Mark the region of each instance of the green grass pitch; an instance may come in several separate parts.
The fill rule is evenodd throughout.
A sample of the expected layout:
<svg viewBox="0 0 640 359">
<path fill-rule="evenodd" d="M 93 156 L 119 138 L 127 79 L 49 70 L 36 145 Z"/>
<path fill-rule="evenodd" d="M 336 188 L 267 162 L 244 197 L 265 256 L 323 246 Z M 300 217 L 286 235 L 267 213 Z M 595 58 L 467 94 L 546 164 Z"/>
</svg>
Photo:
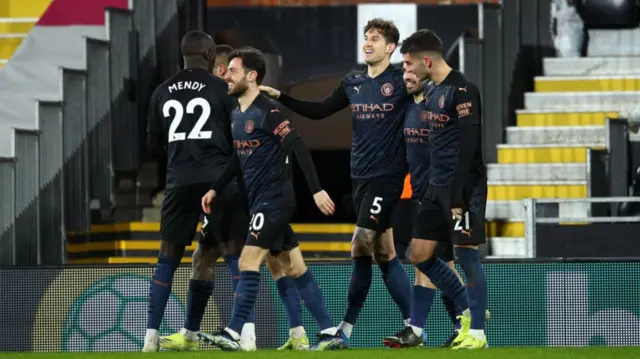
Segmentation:
<svg viewBox="0 0 640 359">
<path fill-rule="evenodd" d="M 0 353 L 0 358 L 23 359 L 87 359 L 131 359 L 146 358 L 169 359 L 229 359 L 270 359 L 274 358 L 283 359 L 394 359 L 426 359 L 430 358 L 443 359 L 453 358 L 506 359 L 565 359 L 582 358 L 589 359 L 640 358 L 640 348 L 619 348 L 589 347 L 587 348 L 491 348 L 486 350 L 464 351 L 458 352 L 441 349 L 412 349 L 406 350 L 378 349 L 362 350 L 358 349 L 342 351 L 318 352 L 279 352 L 271 350 L 266 350 L 249 353 L 227 353 L 216 351 L 211 351 L 182 353 L 174 352 L 146 353 L 109 353 L 105 352 L 85 353 Z"/>
</svg>

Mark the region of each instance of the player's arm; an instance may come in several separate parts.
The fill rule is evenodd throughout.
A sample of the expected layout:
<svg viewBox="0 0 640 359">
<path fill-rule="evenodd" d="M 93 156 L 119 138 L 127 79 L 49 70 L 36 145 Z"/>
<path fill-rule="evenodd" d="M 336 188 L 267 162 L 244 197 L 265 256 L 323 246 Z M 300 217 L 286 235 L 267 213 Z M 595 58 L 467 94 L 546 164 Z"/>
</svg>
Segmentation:
<svg viewBox="0 0 640 359">
<path fill-rule="evenodd" d="M 209 214 L 211 213 L 211 205 L 213 201 L 217 194 L 221 192 L 232 179 L 238 175 L 241 169 L 239 158 L 235 152 L 230 158 L 222 173 L 218 179 L 212 184 L 209 191 L 202 197 L 201 204 L 204 213 Z"/>
<path fill-rule="evenodd" d="M 150 154 L 155 157 L 163 151 L 164 143 L 164 126 L 163 119 L 161 116 L 159 106 L 159 96 L 155 91 L 150 100 L 148 113 L 147 136 L 147 146 Z"/>
<path fill-rule="evenodd" d="M 349 100 L 344 89 L 342 80 L 338 87 L 328 96 L 319 102 L 309 101 L 298 99 L 287 94 L 274 89 L 268 88 L 267 94 L 276 99 L 283 105 L 295 112 L 310 119 L 317 120 L 323 119 L 343 109 L 349 105 Z"/>
<path fill-rule="evenodd" d="M 309 150 L 304 144 L 296 130 L 291 126 L 290 122 L 281 115 L 275 108 L 267 116 L 265 123 L 265 129 L 276 142 L 279 143 L 284 152 L 288 154 L 292 152 L 294 153 L 307 181 L 310 190 L 320 210 L 326 215 L 333 214 L 335 206 L 322 187 L 319 180 L 316 169 Z"/>
<path fill-rule="evenodd" d="M 479 94 L 477 88 L 470 86 L 456 89 L 454 99 L 454 103 L 457 113 L 457 120 L 459 125 L 461 142 L 460 150 L 458 155 L 456 168 L 452 185 L 452 208 L 462 208 L 464 185 L 471 169 L 476 152 L 479 146 L 481 126 L 480 119 L 480 111 Z"/>
<path fill-rule="evenodd" d="M 237 153 L 234 152 L 232 156 L 230 157 L 228 162 L 220 176 L 217 179 L 209 188 L 217 193 L 220 193 L 233 179 L 239 175 L 241 171 L 239 157 L 238 159 Z"/>
</svg>

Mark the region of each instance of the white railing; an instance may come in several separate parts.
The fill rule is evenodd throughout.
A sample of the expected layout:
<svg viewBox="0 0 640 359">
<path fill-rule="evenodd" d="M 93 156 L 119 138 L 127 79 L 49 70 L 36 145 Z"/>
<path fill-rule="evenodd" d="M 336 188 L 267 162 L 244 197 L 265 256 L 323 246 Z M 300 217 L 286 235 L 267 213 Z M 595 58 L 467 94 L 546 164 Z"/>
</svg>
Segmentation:
<svg viewBox="0 0 640 359">
<path fill-rule="evenodd" d="M 531 258 L 536 258 L 536 225 L 541 223 L 554 224 L 577 222 L 582 223 L 623 223 L 640 222 L 640 216 L 612 217 L 591 217 L 590 203 L 610 203 L 640 202 L 640 197 L 593 197 L 591 198 L 567 199 L 558 198 L 556 199 L 544 199 L 528 198 L 522 200 L 525 212 L 525 231 L 526 257 Z M 586 209 L 584 215 L 579 215 L 563 216 L 559 209 L 558 217 L 538 217 L 537 210 L 539 204 L 575 205 L 584 204 Z"/>
</svg>

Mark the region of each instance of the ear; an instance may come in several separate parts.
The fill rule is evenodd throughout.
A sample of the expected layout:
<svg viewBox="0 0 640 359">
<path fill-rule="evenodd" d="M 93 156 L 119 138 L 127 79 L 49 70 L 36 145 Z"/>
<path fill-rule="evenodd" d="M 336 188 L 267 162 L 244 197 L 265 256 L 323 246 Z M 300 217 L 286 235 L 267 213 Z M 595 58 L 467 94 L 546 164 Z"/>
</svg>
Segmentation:
<svg viewBox="0 0 640 359">
<path fill-rule="evenodd" d="M 397 44 L 394 44 L 392 43 L 387 46 L 387 53 L 392 53 L 396 50 L 397 46 Z"/>
<path fill-rule="evenodd" d="M 425 62 L 427 67 L 430 68 L 432 66 L 433 60 L 431 56 L 425 55 L 423 56 L 424 62 Z"/>
<path fill-rule="evenodd" d="M 257 71 L 252 71 L 254 70 L 247 72 L 247 80 L 251 82 L 256 82 L 257 78 Z"/>
<path fill-rule="evenodd" d="M 204 57 L 209 61 L 211 61 L 215 59 L 215 55 L 213 51 L 211 49 L 204 51 Z"/>
<path fill-rule="evenodd" d="M 216 71 L 218 74 L 218 75 L 222 77 L 226 75 L 227 69 L 227 67 L 223 64 L 218 64 L 216 67 Z"/>
</svg>

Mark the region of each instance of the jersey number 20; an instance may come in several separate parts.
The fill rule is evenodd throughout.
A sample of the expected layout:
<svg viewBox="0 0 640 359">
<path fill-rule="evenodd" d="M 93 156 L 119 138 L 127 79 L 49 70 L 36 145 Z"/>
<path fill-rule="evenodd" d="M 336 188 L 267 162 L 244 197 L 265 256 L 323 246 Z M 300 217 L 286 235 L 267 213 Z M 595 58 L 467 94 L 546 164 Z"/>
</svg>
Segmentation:
<svg viewBox="0 0 640 359">
<path fill-rule="evenodd" d="M 165 118 L 170 117 L 170 110 L 174 109 L 175 113 L 174 116 L 170 123 L 168 137 L 168 142 L 183 141 L 186 139 L 211 139 L 212 135 L 212 131 L 202 131 L 202 129 L 209 119 L 211 112 L 210 104 L 203 98 L 194 98 L 189 101 L 186 107 L 186 113 L 190 115 L 194 114 L 196 107 L 200 107 L 202 110 L 201 115 L 187 137 L 185 132 L 176 132 L 184 116 L 185 109 L 180 101 L 174 100 L 168 100 L 163 106 L 163 114 Z"/>
</svg>

